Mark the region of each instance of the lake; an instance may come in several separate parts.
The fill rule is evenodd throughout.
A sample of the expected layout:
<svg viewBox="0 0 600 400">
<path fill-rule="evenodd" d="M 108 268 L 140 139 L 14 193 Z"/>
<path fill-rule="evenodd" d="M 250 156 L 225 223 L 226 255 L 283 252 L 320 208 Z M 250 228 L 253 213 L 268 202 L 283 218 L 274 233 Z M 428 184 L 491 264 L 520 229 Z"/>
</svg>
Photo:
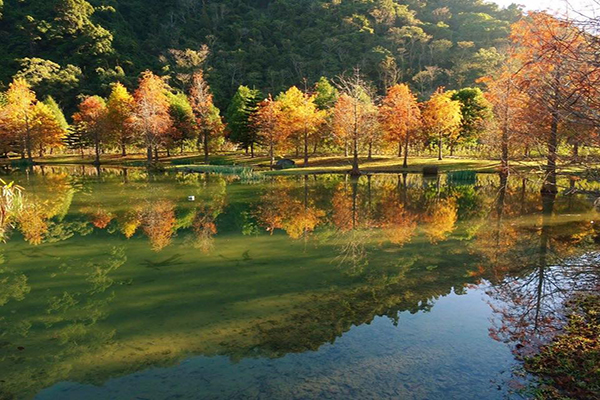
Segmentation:
<svg viewBox="0 0 600 400">
<path fill-rule="evenodd" d="M 501 176 L 458 172 L 428 179 L 418 175 L 377 175 L 355 179 L 340 175 L 277 177 L 169 173 L 151 174 L 142 169 L 45 166 L 22 171 L 4 171 L 3 180 L 14 181 L 25 188 L 25 208 L 0 247 L 0 399 L 305 399 L 314 398 L 491 399 L 516 398 L 527 381 L 518 375 L 519 360 L 559 327 L 561 302 L 571 294 L 597 281 L 599 216 L 589 195 L 569 193 L 569 188 L 597 189 L 597 183 L 559 178 L 560 194 L 542 196 L 540 176 Z"/>
</svg>

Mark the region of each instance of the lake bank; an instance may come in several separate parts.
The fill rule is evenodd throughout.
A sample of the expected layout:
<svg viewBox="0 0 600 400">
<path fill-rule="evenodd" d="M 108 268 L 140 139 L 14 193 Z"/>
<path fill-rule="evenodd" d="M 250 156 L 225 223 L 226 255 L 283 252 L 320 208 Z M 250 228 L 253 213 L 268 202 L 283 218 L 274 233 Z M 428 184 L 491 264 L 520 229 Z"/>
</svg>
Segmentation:
<svg viewBox="0 0 600 400">
<path fill-rule="evenodd" d="M 440 161 L 436 157 L 420 156 L 410 157 L 407 169 L 403 167 L 403 158 L 384 155 L 376 155 L 370 160 L 366 157 L 361 158 L 360 163 L 361 172 L 368 174 L 385 173 L 421 173 L 424 167 L 437 167 L 439 172 L 470 171 L 477 173 L 494 173 L 500 170 L 500 160 L 455 156 L 446 158 Z M 268 157 L 258 156 L 253 158 L 242 153 L 230 152 L 211 156 L 209 166 L 248 168 L 270 175 L 293 175 L 341 173 L 347 173 L 351 170 L 352 157 L 319 156 L 309 159 L 309 167 L 304 167 L 302 158 L 289 158 L 296 163 L 296 167 L 284 170 L 270 170 Z M 208 165 L 203 163 L 203 155 L 197 154 L 188 154 L 161 158 L 157 165 L 162 169 L 192 172 L 205 172 Z M 128 156 L 108 155 L 102 157 L 100 166 L 146 167 L 145 154 L 133 154 Z M 52 156 L 33 159 L 37 165 L 94 165 L 94 159 L 91 155 L 83 157 L 75 156 Z M 544 158 L 526 160 L 516 160 L 511 163 L 512 170 L 516 172 L 529 173 L 543 172 Z M 557 166 L 560 174 L 578 174 L 584 171 L 583 164 L 565 164 Z M 20 159 L 3 160 L 0 164 L 9 165 L 19 165 Z M 600 165 L 600 161 L 590 165 Z"/>
</svg>

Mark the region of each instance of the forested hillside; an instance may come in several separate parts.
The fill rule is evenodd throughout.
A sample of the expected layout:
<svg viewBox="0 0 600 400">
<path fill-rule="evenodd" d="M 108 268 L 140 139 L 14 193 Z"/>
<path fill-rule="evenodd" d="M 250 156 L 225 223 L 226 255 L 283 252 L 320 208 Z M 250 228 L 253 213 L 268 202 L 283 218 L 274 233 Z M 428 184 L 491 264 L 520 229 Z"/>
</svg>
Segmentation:
<svg viewBox="0 0 600 400">
<path fill-rule="evenodd" d="M 356 66 L 383 92 L 394 82 L 408 82 L 419 94 L 428 95 L 441 85 L 451 89 L 472 85 L 501 59 L 498 51 L 507 39 L 511 24 L 519 18 L 521 12 L 515 7 L 500 10 L 496 4 L 475 0 L 203 0 L 5 0 L 0 0 L 0 81 L 4 90 L 16 72 L 24 75 L 41 97 L 52 95 L 68 110 L 74 110 L 77 94 L 108 94 L 111 82 L 120 81 L 132 88 L 143 70 L 150 69 L 161 75 L 172 75 L 172 86 L 182 85 L 185 70 L 202 64 L 218 105 L 224 109 L 241 83 L 266 93 L 277 93 L 293 85 L 312 85 L 321 76 L 334 77 Z"/>
</svg>

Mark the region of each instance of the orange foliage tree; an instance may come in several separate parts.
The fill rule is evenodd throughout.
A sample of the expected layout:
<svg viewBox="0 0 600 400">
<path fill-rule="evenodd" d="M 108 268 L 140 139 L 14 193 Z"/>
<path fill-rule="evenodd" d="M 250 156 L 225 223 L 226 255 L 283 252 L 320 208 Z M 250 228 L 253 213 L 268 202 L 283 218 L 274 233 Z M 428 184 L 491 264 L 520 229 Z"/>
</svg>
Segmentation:
<svg viewBox="0 0 600 400">
<path fill-rule="evenodd" d="M 98 96 L 91 96 L 85 98 L 78 106 L 78 111 L 73 116 L 73 120 L 79 130 L 85 134 L 89 140 L 93 143 L 95 152 L 95 164 L 99 166 L 100 160 L 101 146 L 107 143 L 109 139 L 107 134 L 106 123 L 107 110 L 105 100 Z"/>
<path fill-rule="evenodd" d="M 544 111 L 549 122 L 546 131 L 536 136 L 538 141 L 547 148 L 546 181 L 543 191 L 556 192 L 556 173 L 560 127 L 560 123 L 576 115 L 573 111 L 581 101 L 584 90 L 580 82 L 593 70 L 588 62 L 574 62 L 574 59 L 584 58 L 586 44 L 584 32 L 567 21 L 562 21 L 546 13 L 536 12 L 529 15 L 512 26 L 511 39 L 514 44 L 513 51 L 508 55 L 521 66 L 515 77 L 520 90 L 532 100 L 532 106 Z"/>
<path fill-rule="evenodd" d="M 379 119 L 387 141 L 393 143 L 398 143 L 399 157 L 402 156 L 402 147 L 404 144 L 404 168 L 408 167 L 408 149 L 410 144 L 410 140 L 421 127 L 421 115 L 416 97 L 406 84 L 397 84 L 390 88 L 379 109 Z"/>
<path fill-rule="evenodd" d="M 281 122 L 282 118 L 281 109 L 281 103 L 273 100 L 271 95 L 260 103 L 257 112 L 252 115 L 252 122 L 257 129 L 261 142 L 267 145 L 269 150 L 270 166 L 273 167 L 275 160 L 275 151 L 284 146 L 287 139 L 289 131 L 282 126 Z"/>
<path fill-rule="evenodd" d="M 487 86 L 486 98 L 490 101 L 494 115 L 494 123 L 490 132 L 493 135 L 489 139 L 490 144 L 499 146 L 501 153 L 501 167 L 504 172 L 508 172 L 509 166 L 509 157 L 514 143 L 520 136 L 525 118 L 525 112 L 528 101 L 528 96 L 519 89 L 517 80 L 515 75 L 517 66 L 511 65 L 509 60 L 500 71 L 493 75 L 482 79 Z M 525 140 L 519 140 L 520 145 L 528 142 Z M 525 145 L 526 149 L 530 147 Z"/>
<path fill-rule="evenodd" d="M 158 147 L 162 142 L 172 123 L 169 111 L 169 100 L 167 94 L 168 88 L 165 82 L 159 77 L 149 71 L 145 71 L 140 80 L 138 89 L 134 93 L 135 104 L 132 121 L 133 125 L 141 136 L 147 150 L 147 160 L 149 164 L 152 163 L 154 150 L 154 157 L 157 162 L 158 158 Z"/>
<path fill-rule="evenodd" d="M 359 70 L 357 68 L 351 77 L 340 77 L 340 87 L 342 94 L 338 99 L 333 111 L 333 133 L 339 141 L 345 143 L 349 142 L 352 143 L 353 155 L 353 160 L 351 174 L 356 175 L 360 175 L 359 166 L 359 148 L 361 144 L 367 144 L 372 143 L 378 131 L 377 120 L 377 108 L 373 102 L 373 91 L 371 87 L 362 77 Z"/>
<path fill-rule="evenodd" d="M 209 143 L 212 136 L 222 133 L 224 127 L 222 123 L 219 111 L 213 103 L 213 97 L 208 84 L 204 79 L 203 72 L 200 70 L 193 73 L 189 99 L 195 119 L 196 125 L 199 131 L 198 142 L 202 141 L 204 153 L 205 163 L 209 163 Z"/>
</svg>

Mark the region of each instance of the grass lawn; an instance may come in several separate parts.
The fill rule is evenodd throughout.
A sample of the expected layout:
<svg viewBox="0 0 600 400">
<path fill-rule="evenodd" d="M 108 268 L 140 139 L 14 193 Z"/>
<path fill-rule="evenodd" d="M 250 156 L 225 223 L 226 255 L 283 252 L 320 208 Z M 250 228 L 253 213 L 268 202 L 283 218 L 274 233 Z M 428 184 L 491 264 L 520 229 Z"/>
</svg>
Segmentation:
<svg viewBox="0 0 600 400">
<path fill-rule="evenodd" d="M 360 159 L 360 170 L 366 173 L 386 173 L 421 172 L 424 166 L 438 166 L 441 172 L 468 170 L 484 173 L 492 173 L 497 171 L 500 165 L 499 160 L 469 158 L 460 156 L 448 157 L 441 161 L 434 157 L 417 156 L 409 158 L 409 165 L 407 169 L 402 168 L 403 159 L 398 157 L 377 155 L 370 161 L 365 157 Z M 320 174 L 329 173 L 345 173 L 351 169 L 352 158 L 336 156 L 316 156 L 309 159 L 309 167 L 303 167 L 303 158 L 292 158 L 298 167 L 281 171 L 270 171 L 269 166 L 269 158 L 260 155 L 253 158 L 241 152 L 229 152 L 214 155 L 210 157 L 210 165 L 233 165 L 243 167 L 250 167 L 270 175 Z M 191 153 L 185 155 L 161 156 L 160 164 L 166 168 L 175 170 L 191 168 L 203 164 L 204 156 L 197 153 Z M 115 154 L 108 154 L 101 157 L 101 165 L 126 166 L 145 166 L 146 157 L 144 152 L 123 157 Z M 53 155 L 42 158 L 35 158 L 35 162 L 40 164 L 55 165 L 80 164 L 92 164 L 94 160 L 93 156 L 89 155 L 82 157 L 78 155 Z M 512 168 L 517 171 L 530 172 L 541 171 L 541 167 L 544 163 L 543 159 L 538 160 L 518 161 L 512 162 Z M 566 173 L 577 173 L 580 169 L 566 166 L 559 171 Z"/>
</svg>

